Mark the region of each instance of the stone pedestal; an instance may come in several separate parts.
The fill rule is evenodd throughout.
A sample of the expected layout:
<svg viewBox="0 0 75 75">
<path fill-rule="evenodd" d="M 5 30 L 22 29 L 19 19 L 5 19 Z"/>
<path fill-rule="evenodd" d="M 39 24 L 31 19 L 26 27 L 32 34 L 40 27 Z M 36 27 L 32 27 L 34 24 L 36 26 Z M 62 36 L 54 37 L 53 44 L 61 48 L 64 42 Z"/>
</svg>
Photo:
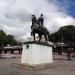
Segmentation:
<svg viewBox="0 0 75 75">
<path fill-rule="evenodd" d="M 21 64 L 26 64 L 31 66 L 35 66 L 40 65 L 49 64 L 53 62 L 52 48 L 48 43 L 42 42 L 38 43 L 40 42 L 26 42 L 23 44 L 23 48 L 21 60 Z"/>
</svg>

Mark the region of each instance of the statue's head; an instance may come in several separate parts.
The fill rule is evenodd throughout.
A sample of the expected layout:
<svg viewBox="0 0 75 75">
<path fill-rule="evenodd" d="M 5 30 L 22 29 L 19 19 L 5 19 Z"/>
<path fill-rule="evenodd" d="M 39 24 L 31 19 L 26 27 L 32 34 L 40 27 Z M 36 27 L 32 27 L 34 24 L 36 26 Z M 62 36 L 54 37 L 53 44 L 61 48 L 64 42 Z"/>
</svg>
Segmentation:
<svg viewBox="0 0 75 75">
<path fill-rule="evenodd" d="M 33 19 L 35 16 L 35 15 L 31 15 Z"/>
<path fill-rule="evenodd" d="M 43 14 L 40 15 L 43 16 Z"/>
</svg>

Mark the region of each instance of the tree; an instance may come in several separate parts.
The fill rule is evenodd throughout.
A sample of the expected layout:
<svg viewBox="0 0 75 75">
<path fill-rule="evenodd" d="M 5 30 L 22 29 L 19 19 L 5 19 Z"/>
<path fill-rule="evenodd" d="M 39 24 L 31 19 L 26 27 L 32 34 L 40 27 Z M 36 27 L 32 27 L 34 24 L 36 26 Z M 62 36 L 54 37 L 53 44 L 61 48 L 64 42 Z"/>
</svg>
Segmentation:
<svg viewBox="0 0 75 75">
<path fill-rule="evenodd" d="M 61 27 L 58 31 L 50 35 L 51 42 L 52 41 L 59 42 L 60 41 L 61 43 L 62 35 L 64 40 L 63 41 L 67 43 L 70 42 L 75 42 L 75 27 L 72 25 L 68 25 L 70 26 L 65 26 Z"/>
<path fill-rule="evenodd" d="M 3 46 L 5 43 L 6 33 L 2 30 L 0 30 L 0 46 Z"/>
<path fill-rule="evenodd" d="M 17 42 L 13 35 L 6 35 L 6 33 L 2 30 L 0 30 L 0 48 L 3 48 L 1 47 L 8 45 L 6 44 L 15 45 L 17 44 Z"/>
<path fill-rule="evenodd" d="M 15 45 L 17 44 L 17 42 L 14 37 L 13 35 L 7 35 L 6 38 L 6 44 Z"/>
</svg>

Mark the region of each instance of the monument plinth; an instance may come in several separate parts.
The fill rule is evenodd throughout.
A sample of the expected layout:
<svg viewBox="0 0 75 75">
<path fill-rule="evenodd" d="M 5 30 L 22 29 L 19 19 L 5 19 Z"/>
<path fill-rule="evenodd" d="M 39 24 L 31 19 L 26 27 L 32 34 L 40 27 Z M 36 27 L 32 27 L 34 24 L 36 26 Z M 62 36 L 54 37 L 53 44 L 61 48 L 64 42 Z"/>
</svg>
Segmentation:
<svg viewBox="0 0 75 75">
<path fill-rule="evenodd" d="M 29 66 L 33 66 L 34 67 L 35 66 L 44 65 L 48 64 L 47 65 L 53 62 L 52 48 L 53 47 L 48 44 L 49 43 L 44 42 L 32 41 L 28 42 L 26 42 L 23 44 L 23 48 L 21 60 L 21 64 L 28 65 Z M 46 67 L 46 66 L 45 65 L 45 67 Z"/>
</svg>

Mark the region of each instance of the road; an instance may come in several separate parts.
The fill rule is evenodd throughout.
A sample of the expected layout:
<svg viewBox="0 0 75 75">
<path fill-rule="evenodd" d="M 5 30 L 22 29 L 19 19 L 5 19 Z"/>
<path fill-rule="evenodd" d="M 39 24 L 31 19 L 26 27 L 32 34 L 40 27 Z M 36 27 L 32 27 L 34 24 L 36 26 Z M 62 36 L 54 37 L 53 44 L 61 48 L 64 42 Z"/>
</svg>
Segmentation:
<svg viewBox="0 0 75 75">
<path fill-rule="evenodd" d="M 69 60 L 60 60 L 54 61 L 54 66 L 53 66 L 50 68 L 39 71 L 30 71 L 18 68 L 13 66 L 12 63 L 18 61 L 19 61 L 21 60 L 17 58 L 7 59 L 1 59 L 0 57 L 0 75 L 75 75 L 75 60 L 67 61 Z M 55 62 L 56 62 L 56 63 L 55 64 Z"/>
</svg>

